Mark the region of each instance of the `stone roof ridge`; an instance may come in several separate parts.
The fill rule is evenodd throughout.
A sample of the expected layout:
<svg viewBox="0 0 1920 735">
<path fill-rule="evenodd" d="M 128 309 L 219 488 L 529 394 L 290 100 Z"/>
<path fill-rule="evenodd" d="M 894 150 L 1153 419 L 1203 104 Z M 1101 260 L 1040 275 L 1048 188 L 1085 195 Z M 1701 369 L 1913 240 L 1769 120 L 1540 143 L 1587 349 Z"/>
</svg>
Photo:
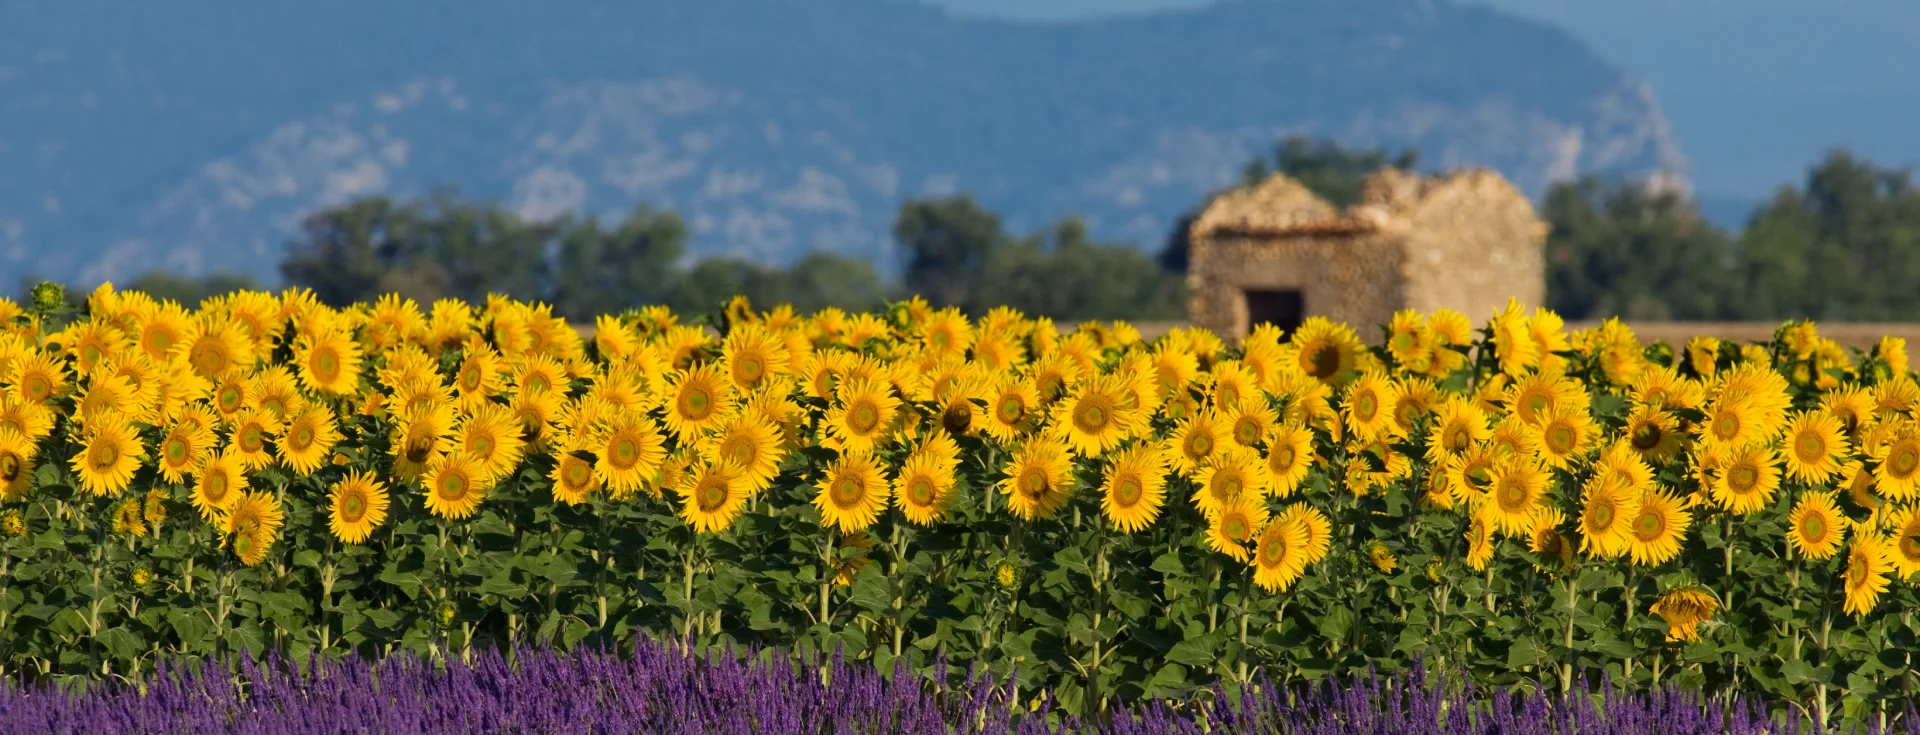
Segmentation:
<svg viewBox="0 0 1920 735">
<path fill-rule="evenodd" d="M 1431 213 L 1430 209 L 1456 210 L 1463 205 L 1485 206 L 1529 202 L 1523 194 L 1493 170 L 1482 167 L 1461 168 L 1436 176 L 1386 167 L 1365 177 L 1359 202 L 1342 213 L 1295 180 L 1277 173 L 1255 186 L 1216 197 L 1194 222 L 1190 235 L 1196 239 L 1220 232 L 1252 235 L 1341 234 L 1407 230 Z"/>
</svg>

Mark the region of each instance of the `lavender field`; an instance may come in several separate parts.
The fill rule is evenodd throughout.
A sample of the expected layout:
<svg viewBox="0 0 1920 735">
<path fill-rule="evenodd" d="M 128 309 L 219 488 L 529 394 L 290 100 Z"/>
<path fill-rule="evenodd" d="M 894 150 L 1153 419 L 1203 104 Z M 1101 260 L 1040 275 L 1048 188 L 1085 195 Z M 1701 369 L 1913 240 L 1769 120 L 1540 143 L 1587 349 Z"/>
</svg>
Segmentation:
<svg viewBox="0 0 1920 735">
<path fill-rule="evenodd" d="M 489 650 L 439 668 L 403 654 L 374 663 L 315 659 L 297 664 L 275 655 L 260 665 L 241 659 L 237 674 L 218 666 L 164 667 L 141 686 L 99 682 L 82 691 L 7 683 L 0 687 L 0 733 L 165 733 L 288 735 L 308 733 L 669 733 L 691 735 L 776 735 L 788 733 L 897 733 L 903 735 L 1020 735 L 1206 733 L 1214 735 L 1369 733 L 1388 735 L 1707 733 L 1748 735 L 1816 731 L 1745 700 L 1704 702 L 1696 695 L 1675 690 L 1628 694 L 1604 688 L 1589 696 L 1532 696 L 1447 687 L 1418 666 L 1401 675 L 1303 687 L 1275 687 L 1267 680 L 1210 692 L 1179 708 L 1158 702 L 1116 707 L 1098 721 L 1061 715 L 1045 692 L 1028 692 L 943 662 L 958 687 L 930 681 L 898 666 L 890 676 L 844 658 L 797 660 L 779 654 L 739 657 L 716 652 L 703 656 L 683 647 L 642 642 L 633 652 L 518 652 L 510 658 Z M 1885 733 L 1885 727 L 1870 722 L 1855 731 Z"/>
</svg>

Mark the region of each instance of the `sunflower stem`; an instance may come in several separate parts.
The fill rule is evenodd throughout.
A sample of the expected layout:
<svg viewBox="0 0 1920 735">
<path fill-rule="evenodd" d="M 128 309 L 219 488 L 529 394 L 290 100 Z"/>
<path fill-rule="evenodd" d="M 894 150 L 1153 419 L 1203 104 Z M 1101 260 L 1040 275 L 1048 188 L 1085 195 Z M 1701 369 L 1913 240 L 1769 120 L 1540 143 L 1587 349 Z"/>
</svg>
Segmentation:
<svg viewBox="0 0 1920 735">
<path fill-rule="evenodd" d="M 1575 615 L 1577 611 L 1578 587 L 1577 579 L 1571 573 L 1567 579 L 1567 605 L 1563 639 L 1563 648 L 1566 658 L 1562 665 L 1561 678 L 1562 693 L 1566 694 L 1571 691 L 1573 671 L 1576 655 L 1572 647 Z M 1628 608 L 1632 607 L 1629 601 Z"/>
</svg>

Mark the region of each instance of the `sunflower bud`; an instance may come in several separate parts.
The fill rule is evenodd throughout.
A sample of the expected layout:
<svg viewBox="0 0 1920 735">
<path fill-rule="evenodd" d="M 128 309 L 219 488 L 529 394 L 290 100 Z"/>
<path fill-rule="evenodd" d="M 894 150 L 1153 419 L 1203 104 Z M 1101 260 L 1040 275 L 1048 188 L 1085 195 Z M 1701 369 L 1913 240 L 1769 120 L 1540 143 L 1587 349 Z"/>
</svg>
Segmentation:
<svg viewBox="0 0 1920 735">
<path fill-rule="evenodd" d="M 146 563 L 142 563 L 133 569 L 131 576 L 132 584 L 136 587 L 144 587 L 153 581 L 153 573 Z"/>
<path fill-rule="evenodd" d="M 18 509 L 13 509 L 0 516 L 0 534 L 10 538 L 19 537 L 26 534 L 27 528 L 22 511 Z"/>
<path fill-rule="evenodd" d="M 458 613 L 457 607 L 452 602 L 445 602 L 436 611 L 436 618 L 439 624 L 444 628 L 452 628 L 457 621 Z"/>
<path fill-rule="evenodd" d="M 53 311 L 65 306 L 66 300 L 64 287 L 57 283 L 49 281 L 43 281 L 33 287 L 31 291 L 31 299 L 35 309 L 43 313 Z"/>
</svg>

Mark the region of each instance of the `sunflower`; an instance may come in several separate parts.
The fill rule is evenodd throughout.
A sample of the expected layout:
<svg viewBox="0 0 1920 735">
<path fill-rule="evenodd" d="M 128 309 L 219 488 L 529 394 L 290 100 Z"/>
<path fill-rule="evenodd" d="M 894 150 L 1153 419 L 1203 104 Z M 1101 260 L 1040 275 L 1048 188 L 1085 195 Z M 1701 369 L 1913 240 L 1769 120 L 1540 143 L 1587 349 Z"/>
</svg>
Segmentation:
<svg viewBox="0 0 1920 735">
<path fill-rule="evenodd" d="M 1801 497 L 1790 513 L 1787 540 L 1792 549 L 1806 558 L 1820 560 L 1832 558 L 1840 550 L 1848 522 L 1838 509 L 1833 492 L 1809 492 Z"/>
<path fill-rule="evenodd" d="M 875 544 L 873 536 L 865 531 L 858 531 L 842 535 L 835 542 L 835 560 L 832 565 L 834 585 L 842 587 L 850 587 L 857 578 L 859 574 L 872 564 L 870 553 Z"/>
<path fill-rule="evenodd" d="M 1813 484 L 1826 483 L 1841 468 L 1837 458 L 1846 456 L 1849 452 L 1846 439 L 1842 435 L 1842 424 L 1838 418 L 1819 412 L 1803 412 L 1795 417 L 1789 426 L 1786 439 L 1788 449 L 1784 457 L 1788 476 Z"/>
<path fill-rule="evenodd" d="M 910 455 L 898 471 L 892 484 L 892 498 L 909 522 L 919 525 L 930 525 L 940 520 L 948 512 L 954 498 L 955 477 L 952 465 L 948 464 L 936 453 L 922 450 Z"/>
<path fill-rule="evenodd" d="M 785 375 L 788 369 L 789 355 L 782 340 L 771 332 L 757 325 L 746 325 L 732 329 L 723 341 L 722 358 L 727 376 L 740 391 L 750 391 L 758 388 L 769 379 Z"/>
<path fill-rule="evenodd" d="M 244 565 L 253 566 L 263 562 L 284 521 L 284 516 L 278 500 L 272 494 L 241 491 L 236 494 L 223 520 L 223 529 L 236 555 Z"/>
<path fill-rule="evenodd" d="M 1369 371 L 1354 381 L 1348 388 L 1343 407 L 1346 424 L 1354 436 L 1363 439 L 1371 439 L 1380 436 L 1395 427 L 1392 408 L 1397 401 L 1399 390 L 1392 380 L 1382 373 Z"/>
<path fill-rule="evenodd" d="M 1253 497 L 1243 496 L 1208 516 L 1207 540 L 1209 547 L 1238 561 L 1246 561 L 1250 554 L 1250 546 L 1268 523 L 1269 513 L 1263 500 Z M 1301 546 L 1305 545 L 1302 535 L 1296 527 L 1290 537 Z"/>
<path fill-rule="evenodd" d="M 1581 551 L 1590 557 L 1612 558 L 1627 554 L 1633 543 L 1633 522 L 1640 514 L 1644 492 L 1615 484 L 1590 482 L 1586 489 L 1577 526 L 1582 538 Z"/>
<path fill-rule="evenodd" d="M 495 479 L 509 477 L 520 463 L 525 450 L 521 423 L 511 410 L 497 404 L 484 403 L 474 407 L 460 422 L 455 431 L 455 442 L 457 450 L 470 456 L 481 463 L 486 472 Z"/>
<path fill-rule="evenodd" d="M 272 459 L 268 442 L 280 435 L 281 423 L 271 413 L 248 409 L 238 414 L 232 422 L 231 445 L 234 456 L 249 470 L 261 468 L 271 463 Z"/>
<path fill-rule="evenodd" d="M 1619 439 L 1607 448 L 1595 462 L 1594 483 L 1613 484 L 1633 491 L 1646 491 L 1654 488 L 1654 471 L 1641 456 L 1635 453 L 1626 439 Z"/>
<path fill-rule="evenodd" d="M 1453 398 L 1442 405 L 1428 432 L 1426 454 L 1428 461 L 1437 465 L 1443 465 L 1465 452 L 1472 446 L 1489 438 L 1491 434 L 1485 413 L 1472 403 L 1461 398 Z"/>
<path fill-rule="evenodd" d="M 212 521 L 223 516 L 245 490 L 248 482 L 244 467 L 230 453 L 220 452 L 212 455 L 199 467 L 191 498 L 192 502 L 205 520 Z"/>
<path fill-rule="evenodd" d="M 1571 408 L 1585 409 L 1590 401 L 1586 389 L 1576 382 L 1561 375 L 1544 372 L 1531 372 L 1516 377 L 1504 391 L 1503 398 L 1510 410 L 1524 422 L 1534 425 L 1540 425 L 1556 411 Z"/>
<path fill-rule="evenodd" d="M 1304 531 L 1303 557 L 1306 564 L 1316 563 L 1326 557 L 1330 548 L 1331 538 L 1331 523 L 1323 512 L 1304 503 L 1291 503 L 1280 514 L 1279 521 L 1296 525 Z"/>
<path fill-rule="evenodd" d="M 1220 413 L 1220 417 L 1226 428 L 1227 433 L 1238 446 L 1255 449 L 1267 442 L 1269 434 L 1280 419 L 1271 408 L 1262 402 L 1246 402 Z"/>
<path fill-rule="evenodd" d="M 10 381 L 19 399 L 29 404 L 43 404 L 60 394 L 67 384 L 68 376 L 63 361 L 55 356 L 36 351 L 32 351 L 16 359 L 10 369 Z"/>
<path fill-rule="evenodd" d="M 1506 306 L 1491 319 L 1489 325 L 1497 365 L 1501 372 L 1510 375 L 1518 375 L 1528 367 L 1538 364 L 1540 356 L 1539 347 L 1533 340 L 1527 317 L 1517 300 L 1510 298 Z"/>
<path fill-rule="evenodd" d="M 165 362 L 174 346 L 187 336 L 191 327 L 190 316 L 181 306 L 170 301 L 157 305 L 146 314 L 136 329 L 136 342 L 140 350 L 155 362 Z"/>
<path fill-rule="evenodd" d="M 303 335 L 296 350 L 300 379 L 309 390 L 330 395 L 345 395 L 355 392 L 360 376 L 361 358 L 358 344 L 344 334 L 330 329 Z"/>
<path fill-rule="evenodd" d="M 113 506 L 111 526 L 113 533 L 141 539 L 147 535 L 148 529 L 141 511 L 141 498 L 128 496 Z"/>
<path fill-rule="evenodd" d="M 1008 507 L 1017 517 L 1027 520 L 1050 517 L 1066 504 L 1074 490 L 1070 473 L 1071 461 L 1064 446 L 1055 441 L 1036 439 L 1016 451 L 1005 471 L 1005 478 L 1000 485 L 1001 492 L 1008 497 Z"/>
<path fill-rule="evenodd" d="M 1131 533 L 1146 529 L 1158 516 L 1164 502 L 1167 461 L 1163 447 L 1152 444 L 1139 444 L 1118 453 L 1109 464 L 1101 490 L 1102 511 L 1110 523 L 1123 532 Z"/>
<path fill-rule="evenodd" d="M 372 472 L 354 472 L 331 486 L 329 527 L 336 538 L 345 543 L 361 544 L 370 536 L 373 530 L 384 522 L 389 505 L 388 490 Z"/>
<path fill-rule="evenodd" d="M 513 378 L 514 391 L 518 394 L 564 394 L 571 390 L 572 382 L 564 367 L 552 358 L 544 355 L 537 355 L 526 358 L 519 366 Z"/>
<path fill-rule="evenodd" d="M 130 419 L 136 419 L 141 408 L 137 402 L 137 392 L 132 383 L 126 377 L 115 375 L 96 375 L 87 381 L 87 385 L 75 398 L 75 420 L 83 425 L 86 420 L 104 414 L 112 414 Z"/>
<path fill-rule="evenodd" d="M 744 472 L 751 491 L 763 490 L 770 485 L 777 474 L 784 455 L 779 427 L 759 412 L 743 411 L 725 420 L 715 433 L 703 439 L 699 445 L 699 452 L 709 462 L 728 461 Z"/>
<path fill-rule="evenodd" d="M 411 480 L 420 477 L 451 448 L 450 436 L 453 429 L 453 416 L 451 407 L 439 402 L 432 402 L 405 415 L 396 427 L 391 443 L 390 452 L 393 457 L 393 471 L 402 480 Z"/>
<path fill-rule="evenodd" d="M 1285 425 L 1274 432 L 1265 456 L 1265 463 L 1267 470 L 1267 486 L 1270 493 L 1276 497 L 1288 497 L 1296 491 L 1310 469 L 1313 457 L 1311 433 L 1300 425 Z"/>
<path fill-rule="evenodd" d="M 1920 430 L 1908 428 L 1899 432 L 1892 441 L 1878 451 L 1880 463 L 1875 477 L 1877 490 L 1887 498 L 1902 501 L 1913 498 L 1920 489 Z"/>
<path fill-rule="evenodd" d="M 1078 384 L 1063 401 L 1056 404 L 1053 425 L 1068 447 L 1081 456 L 1092 457 L 1104 454 L 1124 440 L 1139 433 L 1145 425 L 1141 410 L 1125 405 L 1123 382 L 1112 376 L 1101 376 Z"/>
<path fill-rule="evenodd" d="M 138 432 L 122 418 L 112 415 L 102 415 L 87 426 L 82 448 L 71 460 L 71 466 L 84 488 L 96 496 L 111 495 L 127 489 L 145 453 Z"/>
<path fill-rule="evenodd" d="M 1536 456 L 1539 452 L 1540 437 L 1536 427 L 1521 420 L 1518 416 L 1509 414 L 1500 420 L 1494 427 L 1486 444 L 1498 454 L 1516 456 Z"/>
<path fill-rule="evenodd" d="M 1700 637 L 1697 629 L 1700 623 L 1710 620 L 1719 607 L 1719 602 L 1709 590 L 1695 585 L 1667 591 L 1650 606 L 1649 612 L 1662 618 L 1669 628 L 1667 640 L 1673 642 L 1687 642 L 1698 641 Z"/>
<path fill-rule="evenodd" d="M 1880 597 L 1890 587 L 1890 576 L 1894 569 L 1894 559 L 1886 539 L 1868 529 L 1856 533 L 1848 551 L 1846 568 L 1844 573 L 1845 611 L 1857 617 L 1864 616 L 1876 606 Z"/>
<path fill-rule="evenodd" d="M 1678 453 L 1683 438 L 1678 421 L 1671 413 L 1650 406 L 1642 405 L 1634 408 L 1627 416 L 1623 434 L 1634 451 L 1650 461 L 1663 461 Z"/>
<path fill-rule="evenodd" d="M 1211 462 L 1200 470 L 1195 479 L 1197 487 L 1193 495 L 1193 503 L 1198 510 L 1210 516 L 1243 497 L 1263 499 L 1267 491 L 1268 474 L 1255 454 L 1246 449 L 1231 448 L 1217 454 Z"/>
<path fill-rule="evenodd" d="M 176 422 L 169 427 L 161 440 L 156 464 L 163 478 L 169 483 L 181 483 L 189 475 L 195 473 L 208 456 L 215 441 L 213 433 L 207 429 L 192 423 Z"/>
<path fill-rule="evenodd" d="M 1230 360 L 1215 364 L 1210 372 L 1211 383 L 1210 394 L 1212 406 L 1217 411 L 1228 412 L 1245 403 L 1261 398 L 1259 378 L 1241 362 Z"/>
<path fill-rule="evenodd" d="M 742 470 L 729 461 L 701 463 L 682 477 L 673 486 L 682 500 L 681 517 L 699 533 L 715 534 L 727 530 L 745 508 L 749 493 Z"/>
<path fill-rule="evenodd" d="M 843 452 L 862 453 L 870 452 L 880 441 L 895 420 L 900 404 L 887 382 L 863 378 L 850 378 L 837 385 L 838 403 L 827 413 L 826 422 L 833 446 Z"/>
<path fill-rule="evenodd" d="M 1691 515 L 1681 500 L 1663 491 L 1650 490 L 1642 493 L 1638 511 L 1627 521 L 1631 532 L 1628 550 L 1633 563 L 1646 566 L 1657 566 L 1677 556 L 1691 521 Z"/>
<path fill-rule="evenodd" d="M 594 468 L 596 476 L 615 500 L 625 500 L 647 487 L 659 470 L 665 455 L 664 438 L 656 425 L 644 415 L 622 412 L 617 414 L 591 436 L 591 447 L 598 458 Z"/>
<path fill-rule="evenodd" d="M 231 372 L 252 368 L 255 360 L 253 343 L 242 325 L 211 313 L 203 313 L 188 336 L 174 348 L 173 357 L 182 358 L 191 365 L 195 374 L 209 380 L 217 380 Z"/>
<path fill-rule="evenodd" d="M 1708 407 L 1700 439 L 1710 447 L 1721 448 L 1742 448 L 1761 439 L 1761 418 L 1757 411 L 1743 402 L 1720 400 Z"/>
<path fill-rule="evenodd" d="M 1294 347 L 1298 370 L 1324 383 L 1337 383 L 1341 374 L 1355 370 L 1362 347 L 1360 341 L 1347 326 L 1318 316 L 1307 318 L 1293 334 L 1288 343 Z"/>
<path fill-rule="evenodd" d="M 492 486 L 493 478 L 486 472 L 483 464 L 472 456 L 457 452 L 445 455 L 427 471 L 423 481 L 427 492 L 425 506 L 430 512 L 443 519 L 456 520 L 472 517 Z"/>
<path fill-rule="evenodd" d="M 1892 535 L 1889 541 L 1891 557 L 1901 578 L 1910 578 L 1916 574 L 1920 574 L 1920 506 L 1911 506 L 1891 518 Z"/>
<path fill-rule="evenodd" d="M 703 433 L 732 412 L 735 396 L 734 384 L 725 378 L 718 363 L 708 364 L 674 373 L 669 379 L 665 394 L 671 397 L 665 413 L 666 427 L 684 442 L 691 443 Z"/>
<path fill-rule="evenodd" d="M 586 503 L 600 487 L 600 482 L 594 470 L 594 461 L 590 456 L 584 457 L 572 452 L 556 453 L 554 469 L 550 472 L 551 490 L 554 498 L 572 506 Z"/>
<path fill-rule="evenodd" d="M 1502 454 L 1486 444 L 1473 448 L 1449 461 L 1444 470 L 1446 486 L 1454 502 L 1473 508 L 1479 508 L 1481 504 L 1491 498 L 1493 473 L 1498 465 L 1507 458 L 1518 456 Z"/>
<path fill-rule="evenodd" d="M 1819 410 L 1839 420 L 1843 430 L 1849 439 L 1857 441 L 1860 437 L 1862 430 L 1876 420 L 1873 397 L 1865 390 L 1857 386 L 1847 386 L 1827 393 L 1822 396 Z"/>
<path fill-rule="evenodd" d="M 1308 565 L 1316 561 L 1311 551 L 1306 517 L 1294 511 L 1301 506 L 1295 505 L 1285 510 L 1279 518 L 1265 524 L 1254 539 L 1251 560 L 1254 570 L 1254 582 L 1264 590 L 1271 592 L 1284 591 L 1303 576 Z"/>
<path fill-rule="evenodd" d="M 1874 484 L 1873 475 L 1859 460 L 1853 460 L 1843 466 L 1839 473 L 1839 485 L 1847 494 L 1849 502 L 1857 508 L 1870 512 L 1877 512 L 1884 503 L 1873 491 Z"/>
<path fill-rule="evenodd" d="M 1490 503 L 1484 504 L 1485 510 L 1501 533 L 1511 536 L 1521 536 L 1531 532 L 1536 511 L 1543 507 L 1550 477 L 1539 465 L 1525 458 L 1510 456 L 1495 464 L 1490 475 Z"/>
<path fill-rule="evenodd" d="M 1426 352 L 1431 346 L 1434 336 L 1423 317 L 1415 310 L 1402 310 L 1394 314 L 1386 327 L 1387 336 L 1385 342 L 1387 351 L 1397 364 L 1405 365 L 1419 358 L 1424 358 Z"/>
<path fill-rule="evenodd" d="M 0 428 L 0 502 L 16 502 L 24 499 L 30 490 L 33 478 L 33 460 L 37 451 L 37 443 L 11 428 Z"/>
<path fill-rule="evenodd" d="M 32 440 L 36 440 L 46 437 L 52 430 L 54 423 L 54 415 L 51 409 L 42 404 L 28 401 L 0 392 L 0 429 L 12 430 Z"/>
<path fill-rule="evenodd" d="M 461 405 L 468 408 L 476 406 L 499 392 L 505 383 L 506 377 L 504 373 L 501 356 L 485 343 L 475 338 L 467 345 L 463 359 L 454 377 L 453 386 Z"/>
<path fill-rule="evenodd" d="M 872 525 L 887 508 L 889 499 L 888 486 L 882 474 L 882 465 L 874 456 L 864 453 L 844 454 L 827 468 L 826 475 L 815 485 L 818 490 L 812 504 L 821 512 L 823 525 L 837 528 L 843 532 L 857 531 Z"/>
<path fill-rule="evenodd" d="M 1775 464 L 1774 450 L 1761 446 L 1752 446 L 1734 453 L 1720 471 L 1710 487 L 1711 498 L 1722 507 L 1736 514 L 1745 515 L 1761 510 L 1771 502 L 1779 484 L 1779 470 Z"/>
<path fill-rule="evenodd" d="M 1556 560 L 1558 565 L 1550 569 L 1542 566 L 1536 561 L 1535 570 L 1547 573 L 1560 573 L 1572 568 L 1572 545 L 1560 531 L 1560 526 L 1565 523 L 1565 516 L 1559 510 L 1544 506 L 1535 513 L 1528 536 L 1528 550 L 1547 559 Z"/>
<path fill-rule="evenodd" d="M 311 475 L 327 463 L 334 446 L 341 438 L 332 410 L 322 404 L 307 404 L 287 424 L 276 447 L 283 463 L 301 476 Z"/>
<path fill-rule="evenodd" d="M 126 412 L 134 421 L 142 423 L 153 423 L 161 396 L 160 373 L 148 360 L 138 353 L 131 353 L 101 362 L 93 380 L 109 376 L 125 381 L 129 393 L 125 396 Z"/>
<path fill-rule="evenodd" d="M 1175 426 L 1170 436 L 1169 458 L 1172 469 L 1178 473 L 1191 479 L 1197 477 L 1200 470 L 1210 463 L 1215 455 L 1224 448 L 1222 442 L 1229 441 L 1225 434 L 1226 426 L 1212 411 L 1200 411 Z"/>
<path fill-rule="evenodd" d="M 1469 568 L 1481 572 L 1491 560 L 1495 549 L 1497 540 L 1495 533 L 1497 524 L 1487 509 L 1483 508 L 1472 513 L 1467 531 L 1463 536 L 1468 545 L 1465 560 Z"/>
<path fill-rule="evenodd" d="M 1559 408 L 1548 414 L 1538 427 L 1538 456 L 1547 465 L 1560 469 L 1567 469 L 1580 463 L 1587 452 L 1591 449 L 1596 429 L 1584 408 Z"/>
</svg>

